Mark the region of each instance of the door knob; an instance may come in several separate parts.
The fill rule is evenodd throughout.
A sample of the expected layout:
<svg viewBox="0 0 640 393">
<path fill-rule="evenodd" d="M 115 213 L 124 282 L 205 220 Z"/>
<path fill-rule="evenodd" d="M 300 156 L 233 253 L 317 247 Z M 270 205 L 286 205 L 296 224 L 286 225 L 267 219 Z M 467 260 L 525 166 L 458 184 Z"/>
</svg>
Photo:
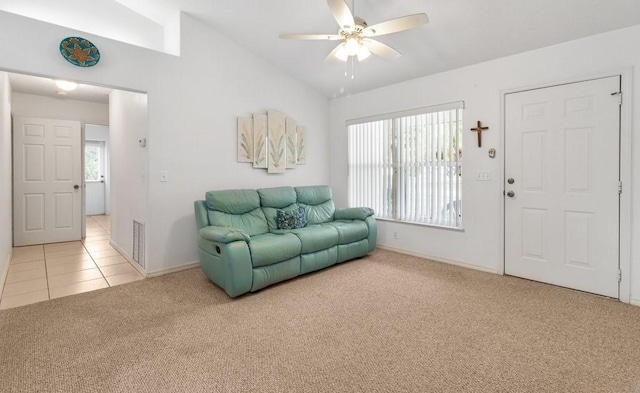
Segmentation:
<svg viewBox="0 0 640 393">
<path fill-rule="evenodd" d="M 514 179 L 512 178 L 510 178 L 507 180 L 508 184 L 512 184 L 514 183 Z"/>
<path fill-rule="evenodd" d="M 513 198 L 515 195 L 516 194 L 512 191 L 508 191 L 507 194 L 507 196 Z"/>
<path fill-rule="evenodd" d="M 73 189 L 74 188 L 75 189 L 79 189 L 79 185 L 74 185 Z"/>
</svg>

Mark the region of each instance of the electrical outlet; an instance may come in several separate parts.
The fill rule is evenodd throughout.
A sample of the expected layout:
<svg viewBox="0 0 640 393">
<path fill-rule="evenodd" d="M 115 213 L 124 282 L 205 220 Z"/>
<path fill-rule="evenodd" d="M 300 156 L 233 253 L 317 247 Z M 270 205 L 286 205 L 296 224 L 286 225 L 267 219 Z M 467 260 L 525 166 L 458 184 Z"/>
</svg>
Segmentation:
<svg viewBox="0 0 640 393">
<path fill-rule="evenodd" d="M 168 182 L 168 172 L 166 171 L 160 171 L 160 181 L 163 182 Z"/>
<path fill-rule="evenodd" d="M 396 232 L 395 230 L 393 233 L 393 239 L 399 239 L 398 234 L 397 230 Z"/>
</svg>

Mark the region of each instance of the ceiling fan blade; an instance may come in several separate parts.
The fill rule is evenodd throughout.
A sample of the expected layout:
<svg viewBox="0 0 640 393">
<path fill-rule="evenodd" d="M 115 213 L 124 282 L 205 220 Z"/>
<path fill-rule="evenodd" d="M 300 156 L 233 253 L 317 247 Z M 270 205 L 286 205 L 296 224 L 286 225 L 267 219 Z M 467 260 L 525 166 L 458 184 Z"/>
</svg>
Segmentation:
<svg viewBox="0 0 640 393">
<path fill-rule="evenodd" d="M 425 13 L 420 13 L 418 14 L 410 15 L 382 22 L 366 28 L 362 31 L 364 36 L 371 37 L 394 33 L 414 28 L 429 22 L 428 18 Z"/>
<path fill-rule="evenodd" d="M 389 46 L 378 41 L 370 39 L 364 39 L 363 42 L 366 48 L 372 53 L 379 56 L 390 60 L 394 60 L 400 57 L 401 53 Z"/>
<path fill-rule="evenodd" d="M 343 38 L 339 35 L 333 34 L 280 34 L 278 38 L 285 39 L 310 40 L 339 40 Z"/>
<path fill-rule="evenodd" d="M 345 30 L 353 30 L 355 26 L 354 18 L 349 8 L 343 0 L 327 0 L 330 9 L 335 19 L 341 28 Z"/>
</svg>

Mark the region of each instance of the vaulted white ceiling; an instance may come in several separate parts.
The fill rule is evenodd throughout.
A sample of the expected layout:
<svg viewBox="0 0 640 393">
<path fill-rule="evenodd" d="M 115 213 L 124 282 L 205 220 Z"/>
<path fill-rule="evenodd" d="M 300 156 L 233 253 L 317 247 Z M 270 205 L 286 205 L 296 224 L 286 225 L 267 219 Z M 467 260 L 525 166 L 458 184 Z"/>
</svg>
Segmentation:
<svg viewBox="0 0 640 393">
<path fill-rule="evenodd" d="M 348 95 L 415 78 L 564 42 L 595 34 L 640 24 L 640 0 L 355 0 L 355 14 L 367 21 L 370 25 L 409 14 L 425 12 L 429 15 L 430 23 L 413 30 L 380 37 L 379 40 L 395 48 L 403 54 L 399 59 L 391 61 L 372 56 L 360 63 L 355 64 L 353 80 L 344 77 L 345 63 L 324 60 L 335 45 L 336 41 L 304 41 L 282 40 L 277 37 L 282 33 L 337 33 L 338 27 L 324 0 L 102 0 L 127 7 L 156 24 L 161 24 L 172 14 L 183 11 L 328 97 Z M 15 3 L 14 7 L 24 7 L 25 3 L 49 4 L 43 0 L 5 0 L 6 4 Z M 56 1 L 56 7 L 63 7 L 72 0 Z M 353 0 L 345 0 L 349 7 L 354 7 Z M 621 48 L 621 50 L 638 50 L 635 48 Z M 73 9 L 67 15 L 73 16 Z"/>
<path fill-rule="evenodd" d="M 399 50 L 403 55 L 398 60 L 388 61 L 372 56 L 361 63 L 355 65 L 355 80 L 344 79 L 344 62 L 325 62 L 325 58 L 335 45 L 333 41 L 295 41 L 278 39 L 279 33 L 336 33 L 338 27 L 330 12 L 325 0 L 271 0 L 267 1 L 247 0 L 153 0 L 187 12 L 217 31 L 284 70 L 291 75 L 330 97 L 349 94 L 372 89 L 390 84 L 543 47 L 603 32 L 640 24 L 640 0 L 359 0 L 355 0 L 355 15 L 360 16 L 371 25 L 388 19 L 421 12 L 428 13 L 430 23 L 417 29 L 380 37 L 381 41 Z M 345 0 L 351 8 L 354 0 Z"/>
</svg>

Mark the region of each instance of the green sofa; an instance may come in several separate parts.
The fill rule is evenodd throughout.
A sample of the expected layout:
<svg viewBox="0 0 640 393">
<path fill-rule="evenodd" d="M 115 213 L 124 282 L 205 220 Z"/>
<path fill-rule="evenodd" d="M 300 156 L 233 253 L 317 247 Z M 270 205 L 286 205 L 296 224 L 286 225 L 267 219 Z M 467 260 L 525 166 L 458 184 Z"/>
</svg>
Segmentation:
<svg viewBox="0 0 640 393">
<path fill-rule="evenodd" d="M 211 191 L 206 193 L 206 200 L 195 201 L 195 214 L 199 235 L 198 251 L 202 269 L 208 277 L 231 297 L 259 290 L 273 284 L 352 259 L 363 256 L 374 250 L 376 245 L 377 225 L 371 208 L 356 208 L 336 209 L 332 197 L 331 189 L 326 186 L 306 186 L 302 187 L 282 187 L 253 190 L 231 190 Z M 288 222 L 281 220 L 285 217 L 294 216 L 302 220 Z M 278 229 L 293 224 L 301 226 L 290 229 Z"/>
</svg>

